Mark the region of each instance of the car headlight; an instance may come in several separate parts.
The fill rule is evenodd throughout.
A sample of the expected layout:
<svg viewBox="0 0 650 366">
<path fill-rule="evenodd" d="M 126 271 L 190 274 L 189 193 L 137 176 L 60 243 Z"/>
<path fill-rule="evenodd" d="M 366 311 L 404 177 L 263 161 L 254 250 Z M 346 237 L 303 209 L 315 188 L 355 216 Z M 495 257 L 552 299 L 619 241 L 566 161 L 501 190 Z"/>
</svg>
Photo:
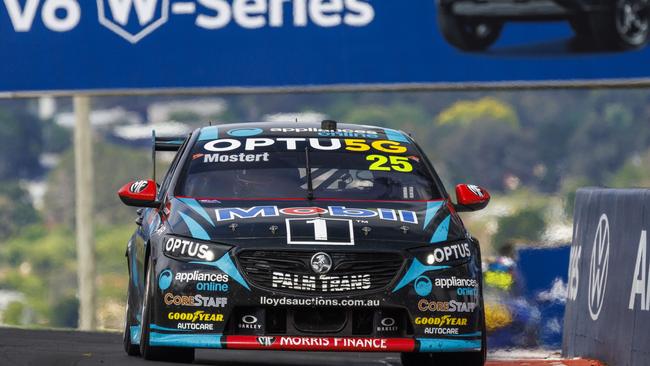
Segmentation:
<svg viewBox="0 0 650 366">
<path fill-rule="evenodd" d="M 188 261 L 200 261 L 211 262 L 220 258 L 232 248 L 230 246 L 208 242 L 200 241 L 193 239 L 182 237 L 166 235 L 163 242 L 163 253 L 170 258 Z"/>
<path fill-rule="evenodd" d="M 441 265 L 454 266 L 463 264 L 469 261 L 472 256 L 472 244 L 467 241 L 461 241 L 440 245 L 436 244 L 425 247 L 414 249 L 410 251 L 422 264 L 431 266 L 434 265 Z"/>
</svg>

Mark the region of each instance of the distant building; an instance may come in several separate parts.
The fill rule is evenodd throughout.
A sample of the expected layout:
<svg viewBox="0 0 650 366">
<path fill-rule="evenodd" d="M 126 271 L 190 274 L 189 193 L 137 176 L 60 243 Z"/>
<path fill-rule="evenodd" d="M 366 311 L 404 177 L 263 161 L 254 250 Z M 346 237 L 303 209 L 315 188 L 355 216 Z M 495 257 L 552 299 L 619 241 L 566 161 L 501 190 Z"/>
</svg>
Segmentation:
<svg viewBox="0 0 650 366">
<path fill-rule="evenodd" d="M 90 117 L 91 125 L 96 128 L 108 128 L 117 125 L 121 125 L 142 124 L 142 118 L 137 113 L 125 110 L 124 108 L 118 107 L 109 109 L 103 110 L 95 110 L 91 112 Z M 75 124 L 75 117 L 73 112 L 66 112 L 55 115 L 54 120 L 57 125 L 67 128 L 73 128 Z"/>
<path fill-rule="evenodd" d="M 327 118 L 326 114 L 315 112 L 309 111 L 307 112 L 281 113 L 265 115 L 262 120 L 270 122 L 290 122 L 313 123 L 319 123 Z"/>
<path fill-rule="evenodd" d="M 216 117 L 226 111 L 227 107 L 226 101 L 220 98 L 206 98 L 206 99 L 159 102 L 154 103 L 149 106 L 147 112 L 147 118 L 150 123 L 159 123 L 174 120 L 181 120 L 184 122 L 202 122 L 207 124 L 208 119 Z M 191 121 L 184 118 L 179 118 L 180 116 L 191 117 L 196 117 L 197 121 Z"/>
<path fill-rule="evenodd" d="M 157 136 L 165 137 L 180 136 L 189 134 L 192 130 L 188 125 L 177 122 L 165 122 L 160 123 L 141 125 L 134 125 L 118 126 L 114 128 L 108 137 L 112 142 L 117 143 L 140 147 L 151 147 L 152 130 L 155 130 Z"/>
</svg>

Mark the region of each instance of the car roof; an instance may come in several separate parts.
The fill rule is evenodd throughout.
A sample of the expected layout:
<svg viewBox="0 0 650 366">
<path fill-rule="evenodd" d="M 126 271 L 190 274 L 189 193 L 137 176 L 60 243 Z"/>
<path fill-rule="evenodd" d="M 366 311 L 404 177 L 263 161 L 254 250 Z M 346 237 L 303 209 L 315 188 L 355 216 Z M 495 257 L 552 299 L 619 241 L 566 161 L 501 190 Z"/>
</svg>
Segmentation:
<svg viewBox="0 0 650 366">
<path fill-rule="evenodd" d="M 329 130 L 323 129 L 321 123 L 309 122 L 254 122 L 223 124 L 203 127 L 196 130 L 200 135 L 200 140 L 207 139 L 254 137 L 327 137 L 384 139 L 408 143 L 412 141 L 408 135 L 401 131 L 376 126 L 338 123 L 336 130 Z"/>
</svg>

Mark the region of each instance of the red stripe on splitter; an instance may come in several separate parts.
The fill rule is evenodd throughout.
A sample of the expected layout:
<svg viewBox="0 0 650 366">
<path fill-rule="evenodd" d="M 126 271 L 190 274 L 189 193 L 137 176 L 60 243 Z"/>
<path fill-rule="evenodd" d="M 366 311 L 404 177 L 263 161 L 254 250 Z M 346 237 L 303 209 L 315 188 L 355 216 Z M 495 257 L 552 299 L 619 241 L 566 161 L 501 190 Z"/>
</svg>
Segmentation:
<svg viewBox="0 0 650 366">
<path fill-rule="evenodd" d="M 229 349 L 252 350 L 277 350 L 300 351 L 350 351 L 361 352 L 365 351 L 378 352 L 410 352 L 414 350 L 415 346 L 415 340 L 408 338 L 366 338 L 344 337 L 332 338 L 334 337 L 303 337 L 281 336 L 225 336 L 225 348 Z"/>
</svg>

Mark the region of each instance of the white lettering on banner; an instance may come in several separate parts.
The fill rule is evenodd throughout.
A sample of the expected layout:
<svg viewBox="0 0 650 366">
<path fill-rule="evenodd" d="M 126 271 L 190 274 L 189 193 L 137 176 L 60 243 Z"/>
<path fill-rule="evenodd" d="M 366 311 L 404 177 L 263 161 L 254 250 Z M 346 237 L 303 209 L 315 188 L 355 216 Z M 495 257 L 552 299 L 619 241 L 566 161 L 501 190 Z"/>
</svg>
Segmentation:
<svg viewBox="0 0 650 366">
<path fill-rule="evenodd" d="M 607 215 L 603 213 L 600 218 L 598 226 L 595 234 L 591 257 L 589 278 L 588 297 L 588 307 L 592 320 L 597 320 L 605 299 L 605 294 L 608 276 L 608 271 L 610 248 L 610 229 Z"/>
<path fill-rule="evenodd" d="M 568 285 L 568 300 L 575 301 L 577 297 L 579 282 L 579 266 L 581 254 L 581 246 L 577 245 L 571 246 L 570 257 Z"/>
<path fill-rule="evenodd" d="M 267 27 L 274 28 L 289 26 L 303 28 L 310 24 L 324 28 L 341 26 L 362 27 L 369 25 L 375 19 L 375 10 L 368 0 L 189 0 L 185 3 L 171 8 L 173 14 L 196 16 L 194 23 L 197 27 L 210 30 L 222 29 L 233 23 L 244 29 L 255 30 Z M 96 0 L 99 23 L 128 41 L 135 44 L 168 21 L 170 9 L 170 0 Z M 82 11 L 80 4 L 89 4 L 92 0 L 2 0 L 15 32 L 30 32 L 40 6 L 41 17 L 47 29 L 57 32 L 65 32 L 73 30 L 80 22 Z M 285 24 L 285 11 L 291 9 L 291 24 Z M 134 26 L 136 20 L 139 27 Z"/>
<path fill-rule="evenodd" d="M 650 270 L 647 266 L 647 232 L 643 230 L 640 237 L 636 259 L 634 273 L 629 301 L 629 309 L 634 311 L 637 295 L 640 295 L 641 310 L 646 311 L 650 309 L 650 296 L 648 296 L 648 287 L 650 283 L 648 280 L 648 273 Z"/>
<path fill-rule="evenodd" d="M 108 0 L 109 7 L 115 21 L 124 26 L 126 26 L 129 22 L 129 16 L 133 8 L 135 8 L 135 13 L 141 26 L 146 24 L 152 21 L 155 15 L 157 2 L 159 0 Z"/>
<path fill-rule="evenodd" d="M 65 32 L 73 29 L 78 25 L 81 17 L 81 11 L 79 3 L 75 0 L 45 0 L 42 2 L 41 17 L 44 24 L 49 30 L 57 32 Z M 15 32 L 30 32 L 41 0 L 26 0 L 22 9 L 20 0 L 4 0 L 4 4 Z"/>
<path fill-rule="evenodd" d="M 201 13 L 197 16 L 196 25 L 206 29 L 217 29 L 224 28 L 233 21 L 244 29 L 258 29 L 266 26 L 277 28 L 285 26 L 285 3 L 292 5 L 292 25 L 296 27 L 306 27 L 310 20 L 314 25 L 326 28 L 344 25 L 355 27 L 362 27 L 371 23 L 375 16 L 375 11 L 371 4 L 363 0 L 234 0 L 231 5 L 225 0 L 198 0 L 198 3 L 206 9 L 207 13 Z"/>
</svg>

